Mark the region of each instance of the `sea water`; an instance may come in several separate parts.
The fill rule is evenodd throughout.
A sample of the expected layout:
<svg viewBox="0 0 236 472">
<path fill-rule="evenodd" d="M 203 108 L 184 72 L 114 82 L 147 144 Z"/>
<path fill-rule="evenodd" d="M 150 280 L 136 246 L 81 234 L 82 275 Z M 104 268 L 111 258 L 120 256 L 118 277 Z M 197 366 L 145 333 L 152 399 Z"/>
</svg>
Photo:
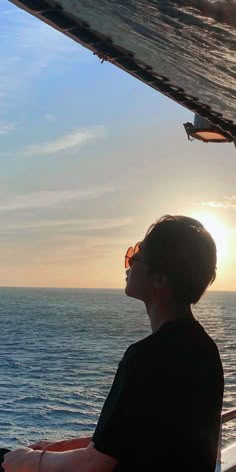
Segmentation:
<svg viewBox="0 0 236 472">
<path fill-rule="evenodd" d="M 127 298 L 122 290 L 44 289 L 0 288 L 0 317 L 1 321 L 0 340 L 0 415 L 1 447 L 16 448 L 44 438 L 54 439 L 69 438 L 77 436 L 91 435 L 94 430 L 105 398 L 110 388 L 117 365 L 125 350 L 130 344 L 150 334 L 150 328 L 143 304 L 137 301 Z M 222 359 L 225 375 L 225 386 L 224 409 L 236 408 L 236 376 L 235 372 L 236 358 L 236 292 L 208 292 L 194 308 L 194 314 L 217 343 Z M 224 426 L 223 439 L 224 446 L 236 440 L 236 421 Z"/>
</svg>

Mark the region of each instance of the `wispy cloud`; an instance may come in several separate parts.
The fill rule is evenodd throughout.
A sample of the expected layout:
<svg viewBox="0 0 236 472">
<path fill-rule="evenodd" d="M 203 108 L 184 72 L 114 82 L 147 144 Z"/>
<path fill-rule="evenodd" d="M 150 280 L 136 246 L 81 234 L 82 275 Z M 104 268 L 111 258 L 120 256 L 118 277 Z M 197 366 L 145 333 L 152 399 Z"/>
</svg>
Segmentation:
<svg viewBox="0 0 236 472">
<path fill-rule="evenodd" d="M 235 194 L 230 197 L 226 197 L 221 201 L 214 201 L 202 202 L 201 205 L 206 206 L 213 208 L 218 208 L 231 209 L 236 210 L 236 194 Z"/>
<path fill-rule="evenodd" d="M 9 134 L 14 130 L 15 126 L 15 124 L 13 123 L 7 122 L 3 123 L 5 122 L 0 122 L 0 135 L 5 135 Z"/>
<path fill-rule="evenodd" d="M 26 221 L 23 223 L 14 223 L 7 226 L 8 227 L 0 229 L 0 234 L 3 234 L 20 230 L 28 231 L 30 229 L 55 228 L 64 230 L 66 228 L 70 227 L 70 231 L 72 229 L 78 231 L 93 231 L 111 229 L 127 226 L 132 223 L 132 217 L 125 217 L 121 218 L 81 219 L 75 219 L 47 220 L 43 219 L 35 221 Z"/>
<path fill-rule="evenodd" d="M 53 122 L 57 121 L 57 117 L 54 115 L 50 113 L 45 113 L 43 116 L 44 120 L 48 122 Z"/>
<path fill-rule="evenodd" d="M 210 201 L 208 202 L 202 202 L 201 205 L 204 206 L 210 207 L 213 208 L 228 208 L 228 207 L 225 203 L 219 202 Z"/>
<path fill-rule="evenodd" d="M 67 149 L 80 146 L 86 142 L 99 138 L 104 137 L 104 129 L 102 126 L 85 129 L 81 129 L 72 133 L 63 136 L 55 140 L 50 141 L 43 143 L 36 144 L 28 146 L 25 150 L 20 151 L 20 154 L 26 156 L 47 155 L 54 154 L 61 151 L 67 150 Z"/>
<path fill-rule="evenodd" d="M 25 195 L 19 195 L 9 198 L 5 198 L 1 195 L 0 212 L 20 211 L 29 209 L 46 208 L 55 208 L 60 207 L 68 202 L 75 201 L 75 202 L 80 201 L 97 199 L 105 195 L 111 194 L 117 191 L 117 187 L 110 185 L 103 186 L 100 186 L 83 189 L 61 190 L 32 192 Z"/>
</svg>

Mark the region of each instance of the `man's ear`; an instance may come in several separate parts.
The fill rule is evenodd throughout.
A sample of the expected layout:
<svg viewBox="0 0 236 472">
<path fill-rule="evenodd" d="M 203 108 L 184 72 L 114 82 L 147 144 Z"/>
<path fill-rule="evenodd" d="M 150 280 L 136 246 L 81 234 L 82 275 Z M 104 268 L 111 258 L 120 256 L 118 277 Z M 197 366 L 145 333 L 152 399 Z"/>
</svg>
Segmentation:
<svg viewBox="0 0 236 472">
<path fill-rule="evenodd" d="M 153 273 L 155 274 L 152 274 L 152 279 L 153 287 L 156 289 L 160 289 L 166 287 L 168 283 L 167 281 L 167 277 L 165 275 L 157 273 Z"/>
</svg>

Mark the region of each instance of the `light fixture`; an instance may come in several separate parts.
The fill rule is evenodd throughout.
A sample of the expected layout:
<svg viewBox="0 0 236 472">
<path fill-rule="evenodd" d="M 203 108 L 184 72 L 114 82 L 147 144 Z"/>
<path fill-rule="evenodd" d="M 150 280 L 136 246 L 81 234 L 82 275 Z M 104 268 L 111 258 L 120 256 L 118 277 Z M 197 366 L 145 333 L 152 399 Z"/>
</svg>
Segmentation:
<svg viewBox="0 0 236 472">
<path fill-rule="evenodd" d="M 189 140 L 196 139 L 207 143 L 210 142 L 217 143 L 230 142 L 234 141 L 232 137 L 226 133 L 222 132 L 220 129 L 213 125 L 207 120 L 203 118 L 200 115 L 196 114 L 194 116 L 194 124 L 188 122 L 188 123 L 183 124 Z"/>
</svg>

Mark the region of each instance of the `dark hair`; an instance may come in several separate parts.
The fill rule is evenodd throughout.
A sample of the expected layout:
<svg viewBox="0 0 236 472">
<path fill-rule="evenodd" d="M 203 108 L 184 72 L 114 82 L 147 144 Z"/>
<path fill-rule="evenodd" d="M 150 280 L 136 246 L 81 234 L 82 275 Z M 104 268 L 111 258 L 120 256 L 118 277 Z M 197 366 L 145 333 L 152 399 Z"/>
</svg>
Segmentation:
<svg viewBox="0 0 236 472">
<path fill-rule="evenodd" d="M 188 304 L 195 304 L 200 298 L 209 284 L 212 284 L 216 276 L 216 246 L 214 240 L 201 223 L 194 219 L 184 216 L 175 216 L 165 215 L 148 229 L 145 239 L 145 253 L 147 262 L 152 272 L 158 272 L 166 276 L 172 290 L 174 299 L 179 303 Z"/>
</svg>

